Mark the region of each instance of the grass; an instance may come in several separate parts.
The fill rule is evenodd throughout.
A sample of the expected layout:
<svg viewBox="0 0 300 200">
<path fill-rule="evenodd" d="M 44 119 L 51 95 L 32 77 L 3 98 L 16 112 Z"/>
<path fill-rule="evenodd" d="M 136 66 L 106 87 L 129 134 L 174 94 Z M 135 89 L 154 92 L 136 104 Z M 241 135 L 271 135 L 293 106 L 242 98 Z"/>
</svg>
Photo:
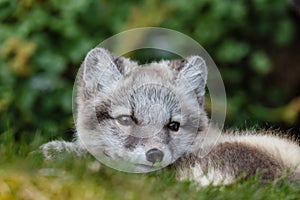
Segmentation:
<svg viewBox="0 0 300 200">
<path fill-rule="evenodd" d="M 280 199 L 300 199 L 300 187 L 299 183 L 291 183 L 284 179 L 264 183 L 257 177 L 253 177 L 246 181 L 226 186 L 211 186 L 200 188 L 190 182 L 177 182 L 174 171 L 166 169 L 147 174 L 132 174 L 120 172 L 109 168 L 96 162 L 92 156 L 88 156 L 84 158 L 77 158 L 67 155 L 56 160 L 50 161 L 44 161 L 40 153 L 34 152 L 44 140 L 39 132 L 27 136 L 31 136 L 31 139 L 21 138 L 17 143 L 13 137 L 14 133 L 12 129 L 0 134 L 0 200 L 23 199 L 29 200 L 64 199 L 111 199 L 141 199 L 145 200 L 156 199 L 212 199 L 216 200 L 223 199 L 260 199 L 269 200 Z"/>
</svg>

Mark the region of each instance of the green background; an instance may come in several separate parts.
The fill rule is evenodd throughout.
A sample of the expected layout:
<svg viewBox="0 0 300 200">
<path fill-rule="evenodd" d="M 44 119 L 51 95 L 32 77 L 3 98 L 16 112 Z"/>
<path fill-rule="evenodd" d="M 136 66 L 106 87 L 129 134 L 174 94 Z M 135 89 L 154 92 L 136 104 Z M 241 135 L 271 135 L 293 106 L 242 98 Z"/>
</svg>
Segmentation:
<svg viewBox="0 0 300 200">
<path fill-rule="evenodd" d="M 105 39 L 127 29 L 148 26 L 164 27 L 184 33 L 199 42 L 209 53 L 217 65 L 222 75 L 226 89 L 228 107 L 225 128 L 270 128 L 296 135 L 300 133 L 300 6 L 296 8 L 289 5 L 286 0 L 167 0 L 163 1 L 155 0 L 12 0 L 0 0 L 0 199 L 168 199 L 299 199 L 300 194 L 299 185 L 280 179 L 273 182 L 261 183 L 259 177 L 253 177 L 248 181 L 227 186 L 214 187 L 210 186 L 201 189 L 189 182 L 178 183 L 172 171 L 158 171 L 148 175 L 138 175 L 122 173 L 99 164 L 90 156 L 83 158 L 74 158 L 69 155 L 64 155 L 54 161 L 44 161 L 42 157 L 34 152 L 44 142 L 54 139 L 71 139 L 74 132 L 74 125 L 72 113 L 72 90 L 77 71 L 86 53 Z M 149 61 L 149 54 L 139 52 L 131 56 L 142 61 Z"/>
<path fill-rule="evenodd" d="M 228 109 L 225 127 L 252 128 L 278 128 L 296 134 L 300 129 L 299 121 L 300 105 L 300 38 L 300 22 L 299 15 L 289 6 L 285 0 L 230 0 L 226 1 L 210 0 L 191 0 L 187 2 L 179 0 L 160 1 L 156 0 L 139 1 L 103 0 L 50 0 L 46 1 L 34 0 L 0 0 L 0 7 L 0 133 L 12 127 L 18 138 L 26 133 L 26 138 L 38 130 L 42 132 L 45 137 L 52 138 L 62 137 L 70 138 L 73 132 L 73 125 L 71 101 L 73 83 L 78 69 L 84 57 L 88 51 L 108 37 L 127 29 L 148 26 L 155 26 L 173 29 L 188 35 L 200 43 L 209 53 L 219 68 L 226 86 Z M 138 56 L 139 60 L 148 59 L 142 56 Z"/>
</svg>

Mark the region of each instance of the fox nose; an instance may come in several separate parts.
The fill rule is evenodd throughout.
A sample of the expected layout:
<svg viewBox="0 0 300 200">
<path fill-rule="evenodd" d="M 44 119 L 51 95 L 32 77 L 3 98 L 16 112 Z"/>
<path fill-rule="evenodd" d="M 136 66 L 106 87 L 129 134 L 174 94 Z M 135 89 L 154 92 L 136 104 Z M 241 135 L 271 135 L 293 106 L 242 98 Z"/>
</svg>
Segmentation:
<svg viewBox="0 0 300 200">
<path fill-rule="evenodd" d="M 156 148 L 153 148 L 146 152 L 146 158 L 148 161 L 154 163 L 152 164 L 162 161 L 164 155 L 163 152 Z"/>
</svg>

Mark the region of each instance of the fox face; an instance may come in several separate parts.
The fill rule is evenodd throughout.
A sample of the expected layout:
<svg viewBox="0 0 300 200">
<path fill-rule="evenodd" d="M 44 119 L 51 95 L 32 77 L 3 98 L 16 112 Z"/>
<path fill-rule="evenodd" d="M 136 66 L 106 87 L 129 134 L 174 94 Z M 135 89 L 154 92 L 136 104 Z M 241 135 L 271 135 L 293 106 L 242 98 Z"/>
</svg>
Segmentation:
<svg viewBox="0 0 300 200">
<path fill-rule="evenodd" d="M 205 62 L 199 55 L 180 60 L 154 62 L 142 65 L 123 57 L 118 57 L 101 48 L 95 48 L 88 53 L 78 73 L 77 80 L 76 102 L 77 106 L 76 121 L 77 137 L 81 144 L 93 155 L 106 165 L 121 170 L 131 172 L 149 172 L 170 165 L 183 155 L 193 150 L 194 146 L 200 142 L 204 135 L 208 121 L 203 107 L 207 72 Z"/>
</svg>

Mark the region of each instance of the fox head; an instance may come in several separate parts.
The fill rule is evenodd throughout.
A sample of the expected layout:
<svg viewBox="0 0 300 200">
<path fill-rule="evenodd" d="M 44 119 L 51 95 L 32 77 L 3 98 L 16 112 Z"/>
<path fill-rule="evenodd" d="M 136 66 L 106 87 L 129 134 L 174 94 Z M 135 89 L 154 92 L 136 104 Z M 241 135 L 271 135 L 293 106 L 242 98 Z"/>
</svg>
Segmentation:
<svg viewBox="0 0 300 200">
<path fill-rule="evenodd" d="M 81 144 L 93 155 L 105 164 L 117 169 L 130 172 L 148 172 L 171 164 L 183 155 L 187 153 L 200 143 L 206 130 L 208 120 L 203 107 L 207 72 L 205 61 L 199 56 L 193 56 L 180 60 L 162 61 L 141 65 L 124 57 L 118 57 L 103 48 L 94 48 L 88 53 L 83 62 L 77 77 L 77 85 L 76 102 L 77 106 L 76 121 L 77 137 Z"/>
</svg>

